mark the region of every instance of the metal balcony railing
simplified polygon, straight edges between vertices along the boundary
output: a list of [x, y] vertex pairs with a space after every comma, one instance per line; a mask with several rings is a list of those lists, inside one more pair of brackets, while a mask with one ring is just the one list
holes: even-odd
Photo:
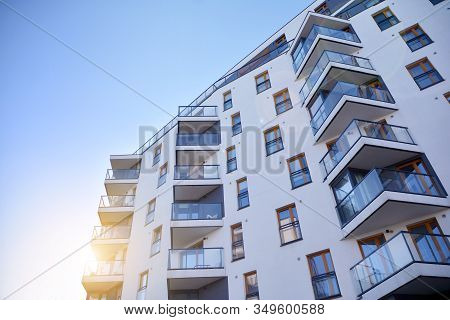
[[219, 177], [219, 165], [177, 165], [175, 167], [175, 171], [174, 180], [197, 180], [218, 179]]
[[331, 172], [358, 141], [363, 137], [409, 144], [415, 144], [409, 133], [408, 128], [398, 126], [360, 120], [353, 120], [349, 125], [334, 143], [330, 145], [329, 150], [319, 162], [324, 178], [326, 178]]
[[363, 0], [365, 1], [361, 1], [355, 5], [349, 7], [340, 13], [336, 15], [338, 17], [342, 19], [347, 19], [347, 20], [353, 17], [371, 7], [376, 5], [384, 1], [385, 0]]
[[169, 263], [168, 270], [204, 269], [217, 269], [224, 268], [223, 248], [201, 248], [197, 249], [169, 249]]
[[220, 134], [218, 133], [178, 133], [177, 138], [177, 146], [214, 146], [220, 144]]
[[121, 180], [134, 179], [138, 179], [139, 177], [140, 170], [138, 169], [108, 169], [107, 172], [105, 180]]
[[358, 295], [362, 295], [396, 274], [410, 265], [414, 263], [441, 264], [447, 265], [450, 264], [450, 236], [438, 234], [426, 234], [407, 232], [402, 231], [390, 239], [355, 265], [350, 270], [355, 280]]
[[95, 228], [94, 226], [93, 237], [91, 237], [95, 240], [99, 240], [120, 239], [128, 239], [130, 235], [131, 227], [132, 226], [96, 226]]
[[217, 107], [215, 106], [181, 106], [179, 107], [178, 116], [181, 117], [213, 117], [217, 116]]
[[311, 30], [307, 37], [301, 41], [296, 48], [292, 51], [293, 64], [295, 72], [297, 72], [308, 53], [311, 47], [317, 36], [322, 35], [344, 40], [360, 43], [358, 36], [354, 33], [344, 31], [330, 28], [322, 26], [314, 25]]
[[102, 208], [123, 207], [134, 207], [134, 203], [135, 197], [134, 195], [117, 195], [115, 196], [101, 196], [99, 207]]
[[84, 276], [102, 276], [123, 275], [125, 261], [117, 260], [119, 261], [98, 261], [92, 262], [87, 264], [84, 271]]
[[394, 103], [394, 100], [388, 90], [374, 88], [369, 86], [359, 85], [340, 81], [334, 86], [325, 99], [318, 98], [309, 109], [312, 110], [318, 110], [312, 115], [311, 126], [314, 134], [316, 134], [333, 110], [337, 105], [343, 96], [350, 96], [390, 103]]
[[375, 199], [384, 191], [397, 192], [427, 196], [446, 197], [445, 193], [438, 182], [435, 176], [404, 171], [374, 168], [340, 201], [336, 207], [342, 226], [346, 225], [369, 205]]
[[323, 52], [320, 58], [312, 70], [307, 79], [303, 85], [300, 91], [300, 96], [302, 104], [309, 95], [314, 86], [317, 82], [328, 65], [329, 63], [334, 62], [357, 67], [373, 70], [373, 68], [369, 60], [369, 59], [359, 57], [336, 52], [326, 50], [328, 51]]
[[218, 220], [222, 219], [223, 215], [223, 207], [221, 203], [173, 203], [172, 208], [172, 220], [176, 221], [179, 220]]

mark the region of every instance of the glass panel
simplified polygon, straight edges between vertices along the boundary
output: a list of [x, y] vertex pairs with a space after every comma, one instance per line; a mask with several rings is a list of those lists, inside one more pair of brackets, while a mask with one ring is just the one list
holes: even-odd
[[214, 268], [223, 268], [223, 248], [202, 248], [200, 249], [175, 249], [169, 250], [169, 269], [191, 269]]

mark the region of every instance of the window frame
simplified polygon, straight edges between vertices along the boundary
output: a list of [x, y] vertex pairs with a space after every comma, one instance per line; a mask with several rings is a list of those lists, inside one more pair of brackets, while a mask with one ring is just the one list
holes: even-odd
[[[153, 166], [160, 162], [161, 158], [162, 150], [162, 144], [159, 144], [153, 151], [153, 162], [152, 166]], [[158, 153], [156, 152], [159, 151]]]
[[[227, 174], [237, 170], [237, 161], [236, 148], [234, 144], [226, 149], [227, 169]], [[235, 162], [235, 168], [232, 170], [230, 170], [229, 165], [231, 162]], [[233, 158], [229, 158], [229, 153], [234, 150], [234, 156]]]
[[[259, 294], [259, 286], [257, 272], [256, 270], [252, 270], [254, 271], [247, 272], [243, 274], [244, 281], [245, 293], [246, 300], [258, 300], [260, 299]], [[257, 291], [253, 293], [250, 293], [249, 291], [249, 287], [247, 281], [248, 278], [254, 275], [256, 279], [256, 283]], [[249, 299], [249, 297], [255, 297], [258, 299]]]
[[[237, 191], [238, 209], [239, 210], [246, 208], [250, 206], [249, 195], [248, 186], [248, 182], [247, 177], [243, 177], [237, 180], [236, 181]], [[241, 196], [242, 194], [246, 195], [248, 204], [244, 206], [240, 206], [240, 200], [242, 196]], [[247, 187], [244, 192], [240, 190], [240, 184], [244, 182], [246, 182], [247, 186]]]
[[[386, 238], [384, 234], [385, 233], [380, 233], [373, 235], [360, 239], [357, 240], [357, 242], [362, 258], [365, 259], [368, 255], [366, 256], [364, 252], [363, 247], [365, 245], [367, 245], [367, 241], [375, 240], [375, 243], [377, 247], [376, 251], [377, 250], [385, 243], [386, 243]], [[384, 240], [384, 242], [379, 241], [382, 237]]]
[[[231, 116], [232, 135], [233, 136], [235, 136], [241, 133], [242, 133], [242, 121], [241, 117], [240, 112], [237, 112], [232, 115]], [[239, 122], [238, 123], [234, 123], [234, 120], [237, 118], [239, 118]], [[239, 126], [239, 131], [238, 133], [236, 129], [235, 131], [235, 127], [236, 127]]]
[[[223, 94], [223, 111], [226, 111], [232, 108], [233, 106], [232, 97], [232, 93], [230, 89]], [[229, 95], [231, 97], [228, 99], [225, 98]], [[228, 107], [225, 106], [229, 104], [231, 105]]]
[[[413, 52], [433, 43], [433, 41], [418, 23], [415, 24], [403, 30], [399, 33], [402, 38], [405, 42], [409, 49]], [[421, 47], [414, 49], [411, 47], [409, 43], [414, 41], [415, 40], [419, 40], [419, 41], [422, 45]], [[408, 40], [407, 40], [403, 37], [408, 34], [411, 33], [415, 36], [414, 37]], [[425, 37], [429, 42], [425, 44], [423, 42], [422, 37]], [[420, 29], [422, 33], [423, 34], [418, 34], [416, 30]]]
[[[294, 189], [301, 187], [310, 183], [312, 183], [311, 173], [310, 172], [305, 153], [301, 153], [287, 159], [286, 161], [287, 161], [288, 168], [291, 184], [291, 188]], [[301, 173], [303, 177], [304, 183], [296, 186], [294, 186], [293, 177], [296, 173]], [[299, 161], [299, 164], [301, 169], [293, 172], [291, 170], [291, 162], [295, 162], [293, 161]]]
[[[151, 252], [151, 257], [159, 253], [160, 253], [161, 249], [162, 233], [162, 225], [159, 226], [153, 229], [152, 233]], [[158, 251], [156, 252], [155, 253], [153, 249], [156, 243], [159, 243]], [[159, 238], [155, 236], [159, 234]]]
[[[148, 285], [148, 275], [149, 271], [147, 270], [145, 271], [140, 273], [139, 276], [139, 281], [138, 292], [139, 292], [146, 289]], [[143, 280], [142, 282], [143, 276], [145, 276], [145, 285], [143, 285]]]
[[[234, 262], [245, 258], [245, 248], [244, 244], [243, 231], [242, 222], [240, 222], [230, 226], [231, 232], [231, 244], [232, 258], [231, 262]], [[234, 231], [240, 227], [242, 240], [235, 240], [235, 235]], [[242, 249], [242, 256], [236, 257], [235, 259], [234, 248], [241, 247]]]
[[[337, 298], [342, 296], [335, 268], [330, 249], [323, 249], [325, 250], [318, 251], [307, 255], [308, 264], [312, 283], [315, 277], [319, 277], [325, 275], [329, 275], [334, 272], [334, 277], [336, 278], [337, 290], [336, 294], [321, 298], [318, 298], [315, 288], [313, 283], [313, 288], [315, 299], [320, 300], [325, 300]], [[317, 256], [321, 256], [323, 264], [325, 269], [325, 273], [315, 275], [313, 272], [312, 259]], [[331, 265], [333, 270], [330, 270], [330, 266], [328, 266], [328, 262], [326, 258], [327, 253], [329, 252]]]
[[[281, 129], [279, 125], [276, 125], [272, 127], [265, 130], [264, 131], [264, 137], [266, 153], [266, 156], [269, 156], [274, 154], [280, 151], [284, 150], [284, 146], [283, 142]], [[269, 153], [268, 150], [268, 144], [272, 143], [275, 141], [279, 141], [281, 144], [281, 148], [280, 148], [273, 152]], [[269, 141], [267, 139], [267, 135], [273, 132], [274, 132], [278, 133], [276, 134], [274, 139]], [[276, 142], [277, 144], [279, 143], [277, 142]]]
[[[410, 64], [409, 64], [405, 67], [414, 81], [421, 91], [433, 86], [439, 83], [444, 81], [444, 79], [437, 70], [431, 62], [427, 57], [424, 57]], [[416, 80], [416, 79], [425, 75], [427, 74], [429, 75], [434, 74], [435, 74], [437, 78], [441, 78], [437, 82], [433, 82], [433, 83], [427, 86], [423, 87], [422, 88]], [[422, 74], [414, 76], [410, 70], [418, 66], [420, 66], [423, 72]], [[427, 63], [429, 64], [431, 69], [426, 71], [424, 67]]]
[[[280, 208], [276, 209], [276, 214], [278, 223], [279, 231], [281, 246], [283, 246], [299, 241], [303, 239], [302, 235], [299, 221], [298, 214], [295, 203], [291, 203]], [[282, 231], [282, 227], [285, 227], [290, 225], [292, 229], [293, 228], [299, 229], [298, 230], [299, 237], [296, 239], [290, 241], [284, 242], [283, 243]], [[290, 222], [282, 226], [281, 224], [280, 213], [285, 212], [287, 209], [289, 212], [289, 218]], [[294, 213], [292, 209], [295, 209], [295, 215]]]
[[[442, 229], [437, 220], [435, 217], [433, 217], [428, 219], [417, 222], [414, 223], [406, 226], [407, 230], [412, 233], [412, 236], [414, 233], [413, 229], [414, 229], [420, 226], [424, 226], [429, 234], [432, 235], [437, 235], [436, 233], [433, 233], [432, 226], [434, 223], [436, 227], [439, 232], [438, 236], [439, 235], [443, 236], [445, 235], [442, 230]], [[441, 259], [445, 260], [445, 255], [443, 251], [442, 250], [442, 245], [437, 242], [436, 237], [431, 237], [433, 242], [437, 249]], [[422, 253], [416, 240], [414, 237], [411, 237], [412, 239], [417, 252], [418, 253], [421, 260], [425, 261], [425, 260], [422, 255]]]
[[[397, 17], [389, 7], [387, 7], [371, 15], [377, 25], [381, 31], [384, 31], [394, 26], [395, 25], [400, 23], [400, 21]], [[387, 27], [383, 29], [380, 25], [382, 23], [387, 21], [389, 21], [390, 26]], [[383, 14], [384, 18], [383, 20], [379, 21], [376, 20], [375, 17], [380, 15]], [[392, 24], [390, 20], [392, 19], [393, 17], [396, 21], [396, 23]], [[388, 16], [387, 17], [386, 12], [390, 12], [392, 16]]]
[[[155, 218], [156, 206], [156, 198], [154, 198], [148, 202], [148, 207], [145, 220], [145, 226], [153, 222]], [[151, 215], [153, 215], [153, 219], [150, 221], [148, 221], [148, 217]], [[152, 205], [153, 205], [153, 209], [154, 210], [150, 211]]]
[[[256, 93], [259, 94], [271, 88], [271, 84], [270, 77], [268, 71], [269, 70], [266, 70], [255, 76], [256, 89]], [[258, 83], [258, 78], [259, 80], [262, 76], [264, 80], [262, 82]], [[265, 86], [263, 90], [258, 89], [264, 84]]]
[[[159, 169], [158, 185], [157, 188], [158, 188], [164, 184], [165, 184], [167, 180], [168, 170], [168, 162], [164, 163]], [[163, 170], [165, 170], [165, 174], [163, 175], [161, 174]], [[161, 180], [164, 176], [164, 180], [162, 183]]]
[[[276, 115], [279, 115], [288, 111], [293, 108], [291, 98], [290, 100], [290, 96], [288, 88], [286, 88], [284, 89], [279, 91], [273, 95], [274, 102], [275, 106]], [[279, 105], [283, 105], [286, 106], [284, 111], [279, 112]], [[279, 102], [277, 102], [277, 98], [281, 96], [283, 96], [283, 100]]]

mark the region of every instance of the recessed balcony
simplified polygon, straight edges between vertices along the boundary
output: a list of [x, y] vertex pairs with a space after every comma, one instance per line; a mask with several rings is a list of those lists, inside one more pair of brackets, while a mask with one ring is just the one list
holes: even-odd
[[[344, 127], [354, 119], [362, 119], [372, 121], [382, 118], [397, 110], [394, 105], [395, 102], [388, 90], [356, 83], [352, 83], [344, 81], [333, 81], [320, 88], [320, 92], [316, 93], [316, 99], [307, 107], [311, 116], [311, 126], [316, 142], [322, 142], [333, 138], [339, 135]], [[353, 80], [363, 83], [372, 78], [373, 80], [373, 75], [366, 75], [360, 74], [358, 77], [355, 73]], [[348, 77], [353, 76], [349, 72]]]
[[114, 225], [112, 226], [98, 226], [94, 227], [93, 235], [91, 244], [94, 252], [98, 259], [104, 259], [110, 256], [117, 251], [125, 249], [128, 245], [131, 228], [131, 226], [127, 225]]
[[442, 292], [448, 293], [450, 286], [450, 239], [449, 235], [431, 234], [422, 234], [406, 232], [400, 232], [351, 268], [350, 270], [355, 280], [357, 294], [364, 299], [389, 299], [397, 295], [402, 296], [418, 297], [422, 299], [435, 296]]
[[172, 239], [174, 247], [184, 247], [204, 237], [208, 234], [222, 227], [223, 227], [223, 207], [222, 203], [196, 203], [183, 202], [179, 203], [173, 203], [172, 208], [172, 214], [171, 225], [173, 238]]
[[331, 181], [345, 168], [349, 167], [361, 169], [370, 169], [376, 167], [386, 167], [393, 163], [398, 163], [421, 153], [410, 135], [408, 129], [404, 127], [375, 122], [359, 120], [353, 120], [342, 133], [336, 141], [330, 145], [328, 151], [319, 163], [324, 179]]
[[368, 59], [327, 50], [323, 52], [320, 58], [305, 81], [300, 91], [300, 97], [302, 104], [307, 103], [308, 99], [315, 91], [322, 81], [324, 81], [333, 66], [342, 70], [348, 69], [355, 71], [370, 72], [375, 70]]
[[428, 215], [444, 210], [449, 207], [449, 202], [443, 189], [435, 176], [406, 171], [374, 168], [337, 204], [336, 208], [345, 237], [352, 235], [359, 236], [392, 225], [408, 220], [417, 220]]
[[98, 261], [92, 262], [86, 265], [83, 276], [82, 281], [84, 287], [87, 292], [97, 292], [106, 291], [111, 289], [123, 282], [124, 267], [125, 263], [124, 261]]
[[134, 212], [134, 205], [135, 195], [117, 195], [115, 196], [102, 196], [100, 200], [98, 211], [99, 216], [102, 224], [106, 225], [110, 224], [114, 224], [119, 222], [123, 220]]
[[212, 149], [218, 149], [218, 145], [220, 144], [220, 122], [216, 120], [215, 121], [207, 120], [203, 120], [201, 119], [197, 121], [179, 121], [176, 145], [177, 145], [177, 149], [197, 150]]
[[353, 53], [362, 48], [361, 42], [355, 32], [353, 31], [349, 22], [345, 20], [309, 12], [302, 26], [292, 51], [291, 54], [293, 61], [293, 65], [297, 78], [302, 78], [309, 73], [320, 57], [323, 51], [328, 50], [349, 54]]
[[140, 169], [108, 169], [105, 179], [105, 187], [108, 195], [121, 195], [129, 193], [129, 191], [137, 185], [140, 172]]
[[219, 169], [219, 165], [176, 165], [175, 168], [174, 180], [183, 180], [188, 182], [186, 183], [193, 184], [204, 183], [208, 181], [212, 184], [217, 183], [217, 180], [220, 179]]

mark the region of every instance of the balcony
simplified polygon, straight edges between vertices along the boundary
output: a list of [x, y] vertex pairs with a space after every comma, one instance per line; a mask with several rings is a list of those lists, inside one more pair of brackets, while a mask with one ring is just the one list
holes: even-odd
[[177, 146], [216, 146], [220, 144], [220, 135], [217, 133], [199, 133], [201, 134], [189, 133], [181, 134], [179, 133], [177, 137]]
[[417, 219], [445, 209], [449, 207], [445, 192], [435, 176], [395, 170], [374, 168], [337, 204], [336, 209], [346, 238], [350, 235], [357, 236], [408, 220]]
[[114, 224], [119, 222], [131, 215], [134, 211], [134, 203], [135, 195], [117, 195], [115, 196], [102, 196], [100, 200], [98, 211], [99, 216], [102, 224], [106, 225], [109, 224]]
[[343, 65], [344, 68], [350, 67], [354, 67], [359, 68], [370, 70], [374, 70], [369, 60], [364, 58], [359, 57], [331, 51], [324, 51], [321, 56], [317, 63], [312, 70], [302, 87], [300, 91], [300, 97], [302, 104], [306, 101], [315, 86], [320, 83], [319, 79], [323, 80], [326, 75], [331, 68], [331, 67], [336, 66]]
[[342, 19], [349, 19], [364, 11], [369, 8], [378, 4], [384, 1], [385, 0], [358, 0], [360, 1], [355, 1], [354, 4], [353, 4], [336, 15], [338, 17]]
[[85, 289], [89, 292], [107, 291], [123, 282], [123, 274], [125, 262], [123, 261], [101, 261], [97, 262], [93, 262], [86, 265], [83, 276], [82, 282]]
[[448, 292], [450, 285], [450, 240], [448, 235], [430, 234], [422, 234], [406, 232], [400, 232], [350, 269], [355, 281], [358, 295], [364, 299], [393, 299], [396, 295], [424, 299], [428, 295], [430, 299], [436, 296], [436, 292]]
[[131, 226], [127, 225], [119, 225], [115, 226], [98, 226], [94, 227], [91, 246], [98, 260], [104, 260], [113, 255], [120, 250], [124, 250], [128, 245], [129, 238], [131, 229]]
[[108, 169], [105, 179], [105, 187], [108, 195], [119, 195], [126, 194], [137, 184], [140, 172], [140, 169]]
[[199, 220], [221, 220], [223, 216], [223, 207], [221, 203], [187, 203], [183, 202], [181, 203], [174, 203], [172, 207], [172, 221], [183, 221], [190, 220], [194, 221]]
[[143, 155], [135, 154], [127, 154], [125, 155], [111, 155], [110, 158], [111, 168], [114, 169], [128, 169], [136, 166], [141, 162], [142, 156]]
[[411, 137], [407, 128], [388, 124], [358, 120], [353, 120], [334, 143], [329, 146], [329, 150], [319, 163], [324, 179], [331, 181], [346, 167], [350, 167], [362, 169], [370, 169], [374, 167], [386, 167], [393, 163], [397, 163], [420, 153], [418, 148]]
[[337, 136], [342, 132], [342, 128], [346, 126], [351, 120], [358, 118], [368, 120], [376, 120], [389, 114], [395, 111], [394, 100], [388, 90], [350, 83], [343, 81], [337, 81], [331, 89], [327, 90], [327, 96], [318, 96], [315, 100], [308, 108], [311, 115], [311, 120], [310, 122], [316, 142], [321, 142]]
[[[209, 117], [216, 118], [217, 116], [217, 107], [215, 106], [180, 106], [179, 109], [178, 113], [178, 117], [183, 118], [192, 118], [191, 122], [192, 120], [198, 120], [194, 118], [202, 118], [199, 120], [205, 120], [203, 119]], [[186, 119], [183, 120], [186, 121]]]
[[303, 78], [314, 66], [324, 50], [329, 50], [343, 53], [350, 54], [362, 48], [361, 42], [358, 37], [353, 31], [348, 21], [333, 17], [329, 17], [315, 13], [309, 12], [298, 35], [298, 39], [293, 47], [291, 54], [293, 61], [293, 67], [296, 74], [297, 78]]
[[219, 171], [219, 165], [175, 165], [175, 171], [174, 180], [214, 180], [220, 178]]

